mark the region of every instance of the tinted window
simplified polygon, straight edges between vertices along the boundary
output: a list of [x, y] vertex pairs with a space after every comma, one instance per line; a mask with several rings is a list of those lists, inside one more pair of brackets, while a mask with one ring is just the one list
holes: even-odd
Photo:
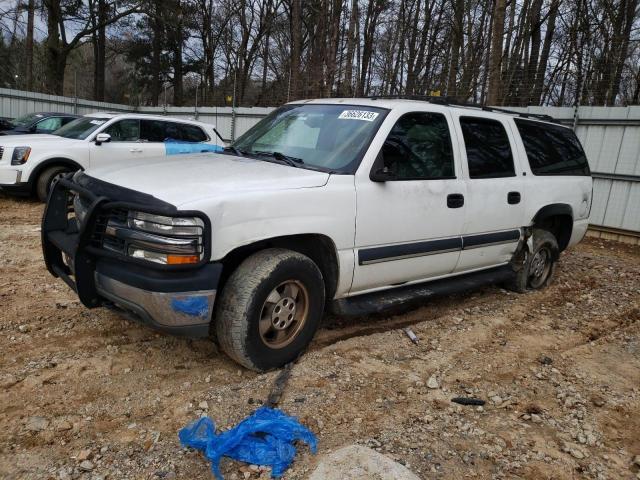
[[507, 134], [502, 124], [497, 121], [483, 118], [469, 117], [461, 117], [460, 121], [466, 149], [470, 178], [491, 178], [515, 176], [513, 158]]
[[209, 139], [202, 130], [202, 129], [196, 126], [192, 125], [184, 124], [180, 124], [179, 129], [181, 133], [181, 140], [189, 142], [203, 142]]
[[389, 134], [382, 148], [382, 153], [385, 167], [395, 174], [398, 180], [455, 178], [453, 153], [447, 121], [443, 115], [435, 113], [417, 112], [403, 115], [396, 123]]
[[156, 120], [140, 120], [140, 126], [141, 131], [140, 134], [140, 139], [149, 142], [164, 142], [166, 137], [166, 128], [167, 122]]
[[108, 133], [111, 137], [111, 141], [116, 142], [137, 142], [140, 138], [140, 122], [136, 119], [125, 119], [115, 123], [106, 128], [103, 133]]
[[589, 175], [590, 171], [585, 154], [574, 132], [568, 128], [536, 122], [516, 119], [515, 122], [520, 133], [531, 169], [534, 175]]
[[62, 119], [62, 125], [65, 125], [75, 120], [76, 120], [77, 117], [65, 117], [63, 118]]
[[37, 123], [36, 127], [36, 131], [51, 131], [56, 130], [62, 126], [62, 117], [50, 117]]

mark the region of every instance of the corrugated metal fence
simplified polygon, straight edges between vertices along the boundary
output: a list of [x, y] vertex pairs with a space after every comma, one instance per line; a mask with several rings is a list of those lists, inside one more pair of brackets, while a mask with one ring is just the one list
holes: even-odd
[[26, 114], [36, 112], [59, 112], [85, 114], [98, 111], [119, 112], [135, 112], [184, 118], [195, 119], [206, 123], [215, 124], [217, 129], [226, 140], [237, 138], [274, 109], [258, 107], [251, 108], [239, 107], [234, 110], [230, 107], [164, 107], [132, 106], [87, 100], [0, 88], [0, 118], [13, 118]]
[[[511, 108], [515, 110], [546, 114], [574, 127], [586, 151], [594, 178], [594, 196], [591, 219], [593, 225], [616, 234], [622, 231], [640, 233], [640, 106], [627, 107], [581, 107], [577, 109], [566, 107], [543, 107]], [[0, 89], [0, 117], [14, 117], [31, 112], [44, 111], [60, 111], [83, 114], [98, 111], [133, 112], [167, 115], [175, 117], [190, 118], [214, 124], [226, 139], [234, 138], [242, 134], [270, 112], [272, 108], [242, 108], [218, 107], [136, 107], [5, 89]]]

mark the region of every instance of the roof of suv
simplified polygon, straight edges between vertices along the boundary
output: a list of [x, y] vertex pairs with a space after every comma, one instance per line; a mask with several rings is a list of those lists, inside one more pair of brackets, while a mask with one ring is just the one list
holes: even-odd
[[391, 109], [398, 108], [405, 108], [407, 104], [426, 103], [442, 107], [446, 107], [466, 110], [471, 109], [485, 111], [488, 113], [508, 116], [510, 117], [517, 116], [533, 120], [551, 123], [561, 126], [556, 119], [548, 115], [525, 112], [520, 112], [499, 107], [489, 107], [477, 104], [459, 102], [446, 97], [422, 97], [418, 96], [414, 97], [409, 96], [405, 98], [401, 96], [373, 96], [375, 97], [355, 98], [331, 98], [302, 100], [290, 102], [292, 104], [335, 104], [358, 105]]
[[170, 117], [171, 116], [155, 115], [133, 112], [128, 113], [124, 112], [94, 112], [83, 115], [86, 117], [110, 119], [116, 118], [120, 118], [124, 119], [128, 118], [141, 119], [141, 118], [153, 120], [168, 121], [172, 121], [193, 124], [203, 126], [211, 126], [211, 125], [191, 119]]

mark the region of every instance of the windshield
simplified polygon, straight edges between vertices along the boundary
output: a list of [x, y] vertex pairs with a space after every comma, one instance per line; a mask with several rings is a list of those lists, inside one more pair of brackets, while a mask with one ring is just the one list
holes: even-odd
[[296, 160], [300, 165], [345, 173], [353, 173], [387, 113], [385, 109], [362, 106], [342, 105], [296, 104], [283, 106], [270, 114], [238, 139], [233, 145], [236, 150], [244, 154], [264, 155], [271, 154], [277, 159], [286, 156]]
[[72, 139], [84, 140], [93, 132], [109, 120], [108, 118], [86, 117], [82, 117], [73, 121], [53, 132], [54, 135]]
[[42, 114], [29, 114], [22, 116], [12, 120], [10, 122], [13, 127], [25, 127], [29, 126], [38, 120], [44, 117]]

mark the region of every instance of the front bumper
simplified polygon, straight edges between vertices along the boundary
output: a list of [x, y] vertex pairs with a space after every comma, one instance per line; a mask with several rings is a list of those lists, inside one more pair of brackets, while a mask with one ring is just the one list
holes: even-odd
[[17, 195], [28, 195], [31, 191], [31, 184], [28, 182], [22, 182], [22, 171], [14, 168], [10, 168], [6, 166], [0, 166], [0, 189], [5, 192]]
[[[127, 208], [127, 192], [124, 188], [117, 196], [118, 202], [112, 202], [108, 198], [87, 190], [69, 178], [58, 181], [53, 187], [43, 216], [42, 231], [43, 253], [48, 270], [55, 276], [64, 280], [77, 294], [82, 303], [89, 308], [114, 305], [133, 314], [144, 323], [160, 330], [175, 334], [193, 337], [208, 336], [214, 305], [217, 287], [223, 266], [218, 263], [205, 263], [194, 268], [170, 269], [130, 261], [96, 246], [94, 231], [98, 216], [115, 205], [119, 208]], [[81, 225], [71, 214], [70, 192], [77, 193], [91, 203]], [[147, 207], [154, 212], [164, 209], [165, 214], [175, 213], [169, 204], [151, 202]], [[130, 203], [129, 208], [141, 209], [146, 206], [139, 203]], [[112, 195], [114, 186], [106, 184]]]

